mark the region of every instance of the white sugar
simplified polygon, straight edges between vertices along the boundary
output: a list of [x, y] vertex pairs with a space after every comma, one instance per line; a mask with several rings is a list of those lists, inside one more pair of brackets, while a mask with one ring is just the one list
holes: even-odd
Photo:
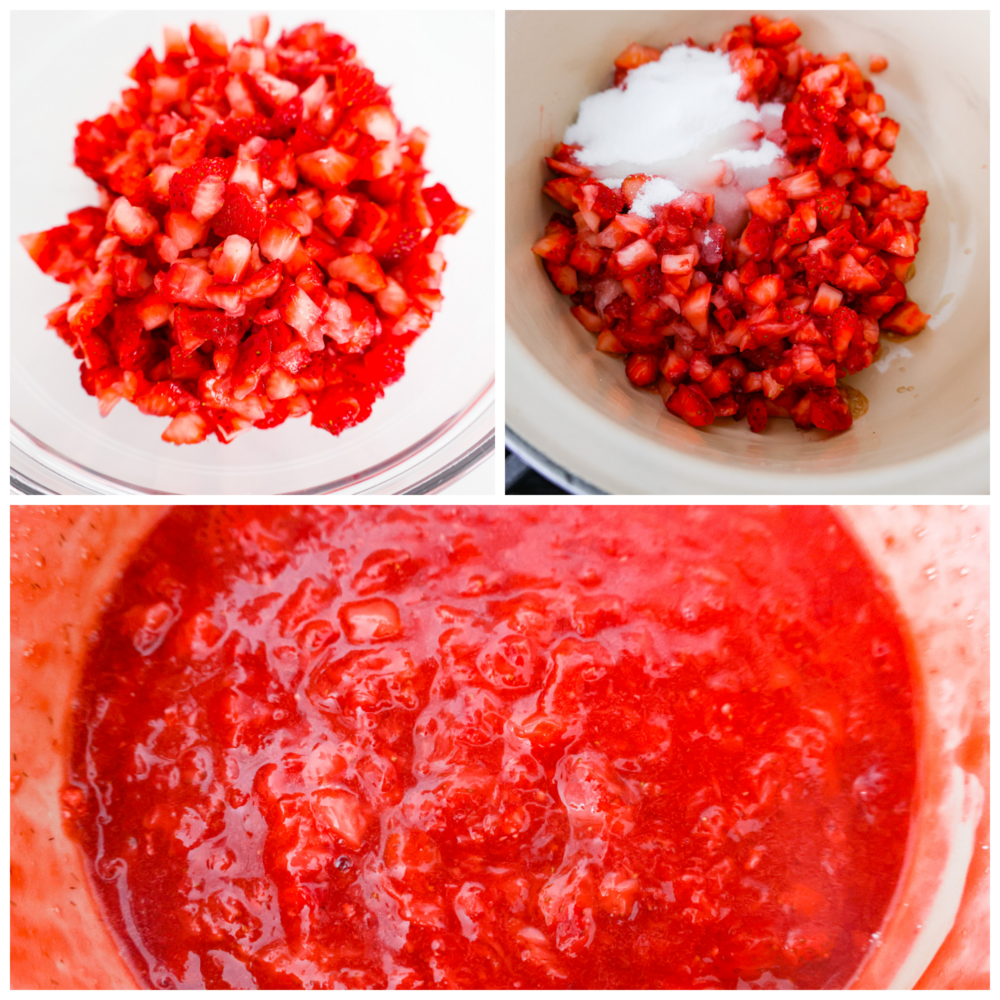
[[716, 218], [733, 236], [745, 224], [747, 212], [745, 192], [767, 181], [768, 176], [782, 176], [788, 171], [777, 142], [784, 140], [780, 128], [784, 106], [776, 102], [758, 107], [737, 97], [744, 80], [732, 69], [727, 54], [681, 45], [666, 48], [659, 59], [630, 71], [624, 85], [590, 96], [581, 103], [577, 120], [565, 133], [564, 142], [581, 147], [576, 156], [579, 163], [591, 167], [594, 176], [614, 188], [631, 174], [647, 174], [654, 179], [644, 185], [630, 210], [651, 219], [654, 207], [672, 201], [687, 189], [716, 196]]

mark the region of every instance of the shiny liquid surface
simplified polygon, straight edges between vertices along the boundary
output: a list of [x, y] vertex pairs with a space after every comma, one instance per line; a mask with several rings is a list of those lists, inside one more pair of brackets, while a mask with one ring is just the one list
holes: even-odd
[[130, 569], [109, 608], [79, 695], [72, 771], [64, 808], [88, 856], [93, 886], [139, 980], [156, 988], [407, 987], [837, 987], [847, 983], [878, 933], [903, 861], [915, 756], [909, 669], [899, 625], [864, 558], [831, 513], [821, 508], [184, 508], [167, 517]]

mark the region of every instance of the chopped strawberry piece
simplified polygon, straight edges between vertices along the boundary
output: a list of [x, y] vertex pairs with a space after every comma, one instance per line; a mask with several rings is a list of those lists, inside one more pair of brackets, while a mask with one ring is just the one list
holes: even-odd
[[666, 404], [668, 409], [694, 427], [701, 427], [712, 423], [715, 418], [715, 412], [711, 402], [701, 389], [695, 386], [681, 383], [670, 397]]
[[880, 320], [881, 328], [897, 334], [910, 335], [916, 334], [924, 328], [931, 317], [923, 312], [911, 301], [907, 301], [898, 306]]
[[846, 253], [840, 259], [837, 274], [832, 283], [846, 291], [850, 291], [862, 294], [878, 290], [880, 284], [855, 258], [852, 254]]
[[374, 76], [370, 70], [356, 62], [343, 62], [336, 69], [336, 93], [339, 106], [347, 108], [364, 107], [387, 102], [387, 90], [375, 83]]
[[252, 251], [252, 244], [248, 239], [240, 235], [233, 234], [228, 236], [213, 252], [209, 260], [209, 265], [217, 282], [228, 283], [236, 283], [241, 281], [245, 274], [250, 263]]
[[133, 246], [140, 246], [149, 242], [160, 227], [156, 218], [144, 209], [131, 205], [126, 198], [120, 197], [112, 205], [108, 213], [107, 222], [108, 229]]
[[768, 415], [767, 407], [763, 399], [759, 396], [755, 395], [749, 401], [746, 406], [746, 417], [751, 431], [755, 433], [762, 433], [766, 426]]
[[816, 170], [807, 170], [782, 180], [779, 186], [787, 198], [798, 200], [816, 197], [822, 190], [822, 184]]
[[661, 55], [661, 50], [648, 46], [632, 43], [615, 59], [614, 64], [617, 69], [628, 71], [650, 62], [658, 61]]
[[626, 375], [634, 385], [641, 386], [648, 385], [656, 381], [658, 373], [658, 360], [655, 355], [641, 354], [631, 354], [626, 362]]
[[831, 315], [840, 305], [843, 299], [843, 292], [823, 282], [818, 287], [810, 308], [811, 312], [823, 316]]
[[243, 283], [242, 294], [245, 300], [268, 298], [278, 290], [282, 282], [282, 270], [280, 260], [276, 260], [262, 267]]
[[224, 34], [219, 27], [211, 23], [200, 23], [191, 26], [189, 38], [191, 48], [197, 57], [205, 61], [220, 60], [225, 61], [228, 57], [229, 51]]
[[888, 195], [880, 202], [878, 209], [880, 213], [897, 219], [915, 222], [920, 222], [925, 214], [928, 202], [926, 191], [914, 191], [904, 185], [898, 191]]
[[174, 416], [170, 424], [161, 435], [163, 440], [175, 444], [191, 444], [200, 442], [206, 438], [208, 431], [207, 421], [199, 413], [191, 411], [184, 411]]
[[688, 294], [682, 306], [681, 313], [696, 331], [703, 336], [707, 335], [708, 315], [708, 310], [710, 303], [711, 287], [708, 283]]
[[621, 277], [627, 274], [631, 274], [646, 267], [658, 259], [656, 248], [645, 239], [639, 239], [619, 250], [612, 256], [609, 266], [609, 272], [617, 277]]
[[751, 23], [754, 29], [754, 44], [769, 47], [779, 47], [795, 41], [801, 36], [801, 31], [791, 19], [786, 18], [776, 22], [770, 22], [767, 18], [758, 16], [751, 18]]
[[206, 221], [222, 207], [225, 191], [225, 182], [231, 169], [224, 159], [217, 157], [205, 157], [188, 167], [173, 173], [169, 181], [169, 199], [171, 208], [175, 211], [191, 213], [198, 221]]
[[376, 292], [386, 287], [386, 278], [376, 259], [370, 253], [355, 253], [334, 260], [328, 265], [327, 271], [332, 278], [350, 282], [357, 285], [362, 291], [371, 293]]
[[238, 235], [253, 243], [257, 242], [265, 216], [259, 206], [242, 185], [228, 182], [225, 186], [225, 197], [223, 207], [215, 216], [212, 222], [212, 231], [220, 237], [225, 238], [231, 235]]
[[847, 192], [841, 189], [834, 189], [826, 188], [817, 199], [817, 213], [819, 221], [825, 229], [833, 229], [840, 223], [842, 211], [847, 199]]
[[888, 66], [888, 61], [884, 56], [878, 55], [873, 55], [870, 57], [869, 68], [871, 73], [876, 74], [884, 71]]
[[305, 292], [293, 285], [285, 290], [278, 305], [279, 313], [283, 321], [303, 335], [307, 334], [319, 319], [322, 311], [316, 306]]
[[748, 299], [757, 305], [763, 307], [784, 297], [785, 293], [784, 283], [778, 275], [766, 275], [758, 278], [746, 288], [745, 294]]
[[350, 182], [358, 173], [358, 159], [332, 147], [328, 147], [298, 156], [296, 162], [300, 174], [309, 182], [324, 190], [335, 189]]
[[747, 200], [752, 212], [769, 223], [776, 223], [789, 216], [791, 211], [787, 201], [780, 197], [769, 184], [746, 193]]

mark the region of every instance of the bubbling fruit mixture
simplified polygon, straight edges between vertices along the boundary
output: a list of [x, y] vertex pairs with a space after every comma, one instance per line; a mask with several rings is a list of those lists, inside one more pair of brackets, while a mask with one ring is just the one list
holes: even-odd
[[[615, 61], [615, 88], [584, 100], [578, 119], [546, 162], [559, 175], [542, 189], [571, 215], [556, 213], [533, 248], [559, 292], [572, 298], [574, 317], [597, 338], [597, 350], [623, 356], [630, 383], [659, 392], [668, 410], [698, 428], [719, 417], [746, 418], [751, 431], [762, 432], [770, 416], [789, 417], [801, 429], [846, 430], [861, 410], [861, 396], [837, 381], [872, 364], [882, 332], [912, 336], [931, 319], [908, 299], [904, 282], [911, 276], [928, 195], [898, 182], [889, 167], [900, 125], [884, 115], [885, 102], [846, 53], [832, 58], [810, 52], [797, 43], [802, 31], [791, 21], [755, 16], [703, 51], [690, 42], [662, 50], [632, 43]], [[886, 69], [886, 59], [874, 56], [869, 66], [873, 73]]]
[[375, 400], [403, 374], [405, 348], [430, 325], [443, 300], [440, 289], [445, 260], [436, 247], [441, 235], [458, 233], [468, 214], [440, 183], [425, 187], [422, 159], [428, 136], [421, 128], [403, 132], [388, 92], [356, 56], [355, 45], [316, 22], [282, 34], [273, 46], [265, 45], [269, 20], [263, 14], [251, 20], [251, 37], [230, 45], [214, 24], [192, 24], [188, 38], [168, 27], [162, 62], [148, 48], [130, 72], [135, 83], [106, 114], [78, 126], [76, 165], [98, 184], [102, 204], [70, 213], [67, 224], [20, 238], [41, 270], [71, 287], [71, 299], [47, 315], [48, 323], [81, 360], [81, 382], [105, 416], [123, 398], [148, 414], [173, 418], [161, 437], [174, 444], [197, 443], [213, 433], [224, 444], [251, 427], [269, 428], [301, 415], [334, 435], [369, 418]]
[[126, 572], [92, 648], [77, 704], [74, 752], [63, 812], [84, 848], [95, 893], [139, 981], [156, 988], [511, 987], [808, 988], [844, 986], [876, 943], [904, 859], [914, 778], [914, 729], [906, 645], [891, 602], [837, 517], [824, 508], [543, 507], [181, 508], [166, 517]]

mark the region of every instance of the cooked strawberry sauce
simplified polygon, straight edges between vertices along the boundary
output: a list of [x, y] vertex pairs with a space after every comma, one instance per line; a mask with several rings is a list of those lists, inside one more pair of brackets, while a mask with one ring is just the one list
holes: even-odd
[[380, 508], [181, 508], [166, 518], [127, 572], [107, 612], [80, 691], [66, 813], [88, 856], [94, 889], [140, 981], [158, 988], [504, 987], [838, 987], [847, 983], [876, 939], [903, 863], [914, 777], [912, 698], [905, 643], [890, 600], [835, 515], [823, 508], [546, 507]]

